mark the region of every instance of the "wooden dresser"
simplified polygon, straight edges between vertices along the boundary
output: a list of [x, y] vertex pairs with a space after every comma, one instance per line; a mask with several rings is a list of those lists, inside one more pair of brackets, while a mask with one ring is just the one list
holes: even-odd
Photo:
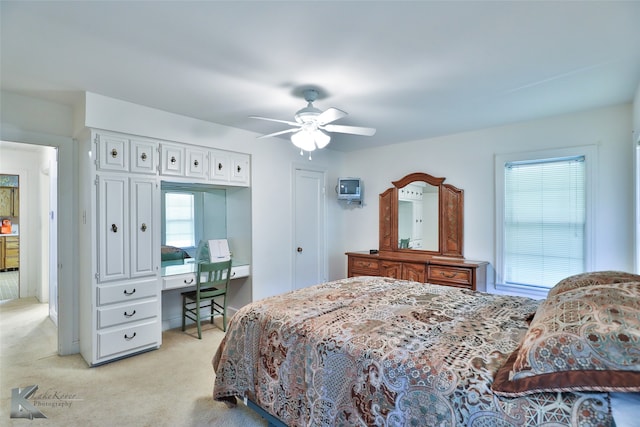
[[347, 252], [348, 262], [348, 277], [361, 276], [382, 276], [427, 283], [431, 283], [464, 288], [472, 290], [486, 291], [487, 275], [487, 262], [481, 261], [472, 261], [464, 259], [430, 255], [426, 254], [391, 251], [382, 251], [376, 255], [363, 251], [361, 252]]

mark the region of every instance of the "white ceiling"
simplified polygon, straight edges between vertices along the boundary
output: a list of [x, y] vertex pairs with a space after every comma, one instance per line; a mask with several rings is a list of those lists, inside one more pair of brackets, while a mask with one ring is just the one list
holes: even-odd
[[468, 1], [323, 1], [137, 1], [44, 2], [0, 1], [0, 81], [1, 89], [68, 103], [86, 91], [184, 115], [265, 134], [285, 129], [286, 125], [247, 118], [252, 115], [291, 120], [295, 111], [305, 106], [299, 90], [310, 85], [319, 88], [323, 95], [314, 105], [322, 110], [333, 106], [351, 114], [335, 123], [378, 128], [375, 137], [334, 135], [330, 148], [347, 151], [471, 130], [631, 101], [640, 81], [640, 1]]

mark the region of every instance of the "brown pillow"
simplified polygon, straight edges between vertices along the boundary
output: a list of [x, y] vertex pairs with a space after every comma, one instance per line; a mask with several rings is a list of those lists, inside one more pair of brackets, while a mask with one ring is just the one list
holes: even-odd
[[496, 394], [506, 396], [520, 396], [540, 392], [577, 391], [640, 391], [640, 281], [634, 282], [597, 285], [573, 289], [548, 298], [540, 305], [522, 342], [497, 373], [492, 388]]
[[587, 286], [609, 284], [613, 283], [632, 282], [640, 281], [640, 275], [619, 271], [601, 271], [597, 272], [592, 272], [577, 274], [566, 278], [557, 283], [549, 292], [547, 298], [569, 290]]

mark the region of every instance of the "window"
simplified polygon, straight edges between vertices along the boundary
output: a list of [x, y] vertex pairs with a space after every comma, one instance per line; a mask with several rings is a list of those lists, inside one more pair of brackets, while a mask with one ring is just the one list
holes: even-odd
[[194, 195], [189, 193], [183, 193], [165, 192], [165, 239], [166, 245], [180, 247], [191, 247], [195, 246], [195, 220]]
[[589, 203], [588, 172], [588, 163], [594, 150], [586, 147], [578, 149], [554, 151], [549, 153], [533, 153], [526, 155], [498, 156], [496, 164], [497, 200], [497, 228], [498, 232], [496, 269], [499, 286], [535, 289], [545, 291], [567, 276], [588, 271], [589, 267]]

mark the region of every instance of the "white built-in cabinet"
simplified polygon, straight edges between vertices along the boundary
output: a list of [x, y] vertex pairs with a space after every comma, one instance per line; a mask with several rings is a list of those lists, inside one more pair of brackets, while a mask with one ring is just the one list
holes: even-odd
[[177, 178], [187, 178], [191, 181], [225, 185], [250, 186], [250, 163], [248, 154], [231, 152], [220, 150], [169, 143], [161, 143], [161, 158], [160, 175]]
[[[157, 178], [158, 142], [151, 140], [92, 130], [84, 144], [91, 159], [82, 172], [88, 176], [82, 177], [83, 223], [87, 229], [83, 236], [83, 263], [80, 294], [81, 336], [81, 354], [90, 365], [95, 365], [161, 346], [161, 291], [159, 279], [160, 263], [160, 183]], [[86, 257], [86, 253], [92, 253], [91, 260]]]
[[160, 189], [161, 180], [171, 180], [249, 186], [249, 155], [131, 136], [99, 130], [89, 130], [80, 143], [90, 160], [81, 165], [81, 203], [83, 207], [81, 231], [80, 344], [82, 356], [92, 366], [160, 347], [162, 338], [162, 279], [160, 275], [161, 220]]

